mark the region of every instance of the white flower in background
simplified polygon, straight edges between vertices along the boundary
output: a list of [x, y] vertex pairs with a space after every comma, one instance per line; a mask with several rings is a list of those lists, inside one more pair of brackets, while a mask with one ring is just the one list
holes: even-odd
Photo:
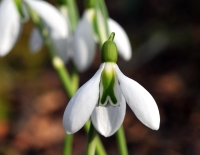
[[13, 0], [2, 0], [0, 6], [0, 56], [4, 56], [12, 49], [18, 38], [20, 31], [21, 25], [21, 21], [20, 16]]
[[[71, 34], [62, 40], [60, 40], [59, 44], [62, 50], [58, 51], [62, 58], [65, 58], [63, 62], [67, 63], [70, 57], [72, 59], [75, 65], [80, 72], [87, 70], [92, 63], [94, 59], [96, 52], [96, 44], [98, 40], [94, 31], [93, 30], [94, 20], [95, 10], [93, 9], [86, 9], [75, 30], [74, 34]], [[132, 54], [131, 47], [128, 37], [126, 33], [120, 25], [113, 20], [112, 19], [108, 19], [108, 21], [109, 29], [118, 33], [119, 34], [117, 38], [116, 37], [116, 42], [119, 46], [119, 54], [126, 60], [130, 60]], [[39, 50], [42, 46], [43, 42], [39, 33], [35, 29], [32, 33], [30, 43], [31, 50], [34, 52]], [[62, 7], [60, 10], [63, 15], [66, 19], [67, 24], [68, 22], [68, 14], [66, 8]], [[52, 35], [52, 40], [57, 40], [54, 35], [53, 37]], [[63, 52], [66, 56], [62, 56]]]
[[[82, 71], [86, 70], [91, 64], [93, 61], [96, 51], [96, 43], [94, 42], [98, 42], [97, 36], [93, 30], [94, 21], [95, 11], [94, 9], [86, 9], [81, 20], [80, 20], [76, 29], [75, 32], [73, 40], [74, 40], [73, 45], [73, 54], [74, 54], [73, 58], [74, 62], [79, 70]], [[118, 35], [115, 41], [118, 46], [119, 51], [119, 55], [125, 59], [126, 60], [130, 60], [132, 55], [132, 52], [130, 42], [126, 33], [120, 25], [112, 19], [108, 18], [108, 24], [110, 32], [109, 33], [113, 32], [113, 31], [117, 33]], [[101, 29], [102, 33], [105, 31], [103, 25], [98, 25], [98, 28]], [[101, 19], [101, 14], [98, 14]]]
[[[56, 48], [60, 54], [65, 61], [68, 57], [66, 50], [66, 38], [68, 35], [68, 30], [66, 21], [57, 9], [48, 3], [44, 1], [36, 0], [23, 0], [22, 3], [23, 6], [21, 6], [24, 12], [23, 12], [27, 17], [27, 14], [26, 9], [24, 3], [25, 3], [37, 13], [44, 22], [47, 27], [50, 31], [50, 35]], [[3, 56], [7, 54], [12, 48], [17, 40], [18, 37], [20, 32], [21, 24], [21, 20], [20, 15], [17, 9], [16, 5], [13, 0], [2, 0], [0, 7], [0, 21], [1, 25], [0, 30], [0, 56]], [[39, 48], [42, 44], [42, 40], [37, 30], [34, 30], [34, 34], [31, 41], [31, 49], [34, 51]]]
[[[80, 72], [82, 72], [86, 70], [91, 64], [94, 58], [95, 54], [95, 42], [93, 38], [93, 29], [90, 17], [91, 19], [91, 15], [89, 12], [84, 14], [82, 19], [80, 20], [74, 33], [75, 34], [70, 34], [58, 42], [59, 43], [60, 43], [61, 50], [57, 49], [61, 58], [63, 59], [66, 64], [70, 58], [72, 59], [75, 64], [75, 65]], [[32, 32], [30, 42], [31, 51], [35, 52], [39, 50], [42, 46], [43, 44], [43, 40], [36, 28]], [[67, 11], [63, 6], [60, 10], [63, 15], [63, 20], [65, 17], [65, 21], [68, 25], [68, 15]], [[51, 35], [53, 41], [56, 40], [55, 35]], [[63, 53], [67, 54], [64, 58], [63, 55], [62, 57]], [[67, 27], [69, 32], [69, 24]]]
[[76, 132], [83, 127], [90, 117], [94, 126], [98, 132], [106, 137], [113, 135], [119, 128], [124, 120], [126, 108], [126, 101], [138, 119], [144, 124], [150, 128], [154, 130], [158, 130], [160, 121], [159, 111], [155, 101], [149, 92], [139, 84], [135, 81], [127, 77], [121, 72], [116, 63], [117, 59], [117, 48], [113, 41], [114, 34], [112, 33], [108, 41], [104, 43], [101, 55], [102, 63], [99, 69], [94, 76], [79, 89], [69, 102], [65, 110], [63, 120], [63, 124], [67, 134], [72, 134]]
[[[67, 60], [69, 57], [67, 52], [66, 51], [66, 38], [68, 37], [69, 33], [68, 26], [64, 17], [63, 16], [55, 7], [48, 3], [44, 1], [34, 0], [24, 0], [39, 16], [44, 22], [49, 31], [50, 35], [50, 36], [55, 47], [63, 61], [67, 61]], [[42, 46], [43, 44], [43, 40], [37, 28], [34, 28], [31, 35], [30, 44], [31, 51], [34, 52], [38, 51]]]
[[110, 18], [108, 20], [108, 25], [110, 32], [108, 33], [115, 32], [117, 33], [117, 36], [115, 38], [115, 42], [118, 46], [117, 45], [119, 53], [119, 54], [123, 59], [127, 61], [131, 59], [132, 55], [132, 51], [130, 42], [128, 37], [125, 31], [117, 22]]
[[89, 68], [89, 67], [92, 63], [93, 62], [96, 51], [96, 44], [94, 38], [93, 28], [92, 23], [93, 23], [92, 19], [94, 15], [94, 12], [90, 10], [86, 11], [85, 11], [82, 18], [79, 22], [74, 33], [74, 35], [72, 45], [73, 52], [72, 55], [73, 62], [74, 62], [79, 71], [84, 71]]

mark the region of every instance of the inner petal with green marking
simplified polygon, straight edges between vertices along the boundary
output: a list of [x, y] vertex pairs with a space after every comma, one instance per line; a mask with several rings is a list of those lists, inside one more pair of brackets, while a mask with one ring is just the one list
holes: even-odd
[[99, 100], [99, 105], [102, 106], [107, 106], [111, 105], [114, 106], [118, 106], [121, 100], [121, 94], [120, 96], [121, 91], [120, 90], [119, 85], [114, 68], [113, 67], [113, 63], [105, 63], [105, 65], [101, 75], [100, 89]]

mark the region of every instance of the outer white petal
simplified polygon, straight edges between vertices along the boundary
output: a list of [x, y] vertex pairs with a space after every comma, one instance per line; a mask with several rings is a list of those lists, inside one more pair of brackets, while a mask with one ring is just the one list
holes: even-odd
[[37, 28], [34, 28], [31, 33], [31, 35], [29, 45], [32, 52], [35, 53], [41, 49], [44, 43], [42, 38]]
[[67, 28], [71, 27], [70, 26], [69, 16], [68, 12], [68, 8], [67, 7], [62, 5], [63, 6], [61, 6], [58, 8], [60, 12], [63, 16], [67, 24]]
[[115, 65], [115, 69], [120, 83], [120, 87], [124, 97], [125, 97], [125, 99], [128, 104], [139, 120], [144, 124], [150, 128], [154, 130], [158, 130], [160, 122], [160, 118], [158, 108], [155, 101], [149, 92], [139, 84], [135, 81], [125, 76], [119, 69], [117, 65]]
[[130, 42], [128, 37], [126, 33], [122, 27], [115, 21], [114, 20], [109, 18], [108, 20], [108, 24], [110, 33], [113, 32], [115, 32], [115, 36], [114, 41], [116, 44], [118, 49], [119, 55], [125, 59], [126, 60], [130, 60], [132, 55], [132, 51]]
[[83, 126], [89, 118], [92, 113], [94, 109], [97, 104], [99, 96], [99, 85], [101, 73], [103, 69], [104, 65], [103, 63], [100, 67], [100, 68], [92, 78], [79, 89], [70, 101], [67, 106], [65, 110], [63, 120], [63, 124], [65, 129], [68, 134], [72, 134], [76, 132], [83, 127]]
[[45, 22], [52, 31], [56, 31], [60, 36], [65, 37], [68, 35], [68, 29], [67, 24], [63, 16], [55, 7], [44, 1], [38, 0], [24, 0], [31, 8], [39, 14], [39, 15]]
[[20, 32], [20, 25], [21, 25], [20, 21], [20, 17], [12, 0], [2, 0], [0, 7], [0, 56], [3, 56], [7, 54], [12, 48], [17, 40], [18, 37]]
[[79, 71], [84, 71], [89, 68], [94, 58], [95, 54], [95, 47], [96, 47], [93, 34], [93, 30], [90, 17], [88, 16], [91, 16], [91, 12], [90, 11], [86, 11], [83, 17], [78, 24], [76, 30], [75, 30], [73, 46], [74, 51], [73, 56], [73, 60], [76, 66]]
[[[97, 131], [101, 134], [106, 137], [108, 137], [112, 135], [118, 130], [121, 125], [123, 121], [125, 116], [126, 104], [125, 100], [122, 94], [120, 94], [121, 96], [121, 101], [119, 106], [110, 106], [106, 107], [102, 106], [97, 106], [93, 112], [91, 117], [92, 121], [93, 124]], [[120, 87], [119, 90], [117, 91], [120, 91]]]
[[67, 39], [69, 38], [64, 38], [60, 37], [60, 35], [55, 32], [51, 32], [51, 38], [54, 45], [59, 55], [66, 64], [67, 62], [68, 61], [70, 56], [69, 55], [68, 49], [69, 49], [68, 47], [72, 45], [68, 44]]

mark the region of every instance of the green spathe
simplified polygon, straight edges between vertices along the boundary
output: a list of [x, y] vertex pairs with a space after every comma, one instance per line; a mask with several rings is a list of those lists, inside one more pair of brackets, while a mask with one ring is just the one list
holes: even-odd
[[116, 63], [118, 58], [118, 54], [117, 47], [115, 43], [114, 41], [113, 43], [113, 40], [115, 35], [116, 34], [112, 32], [110, 35], [109, 39], [103, 44], [101, 54], [101, 61], [104, 62], [112, 62]]

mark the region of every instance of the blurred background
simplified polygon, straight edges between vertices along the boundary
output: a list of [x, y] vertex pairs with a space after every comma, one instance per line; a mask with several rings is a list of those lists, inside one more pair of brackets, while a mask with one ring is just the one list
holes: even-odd
[[[119, 59], [118, 64], [123, 73], [143, 85], [152, 95], [157, 103], [161, 117], [160, 129], [157, 131], [153, 131], [142, 124], [128, 107], [125, 119], [123, 123], [127, 140], [128, 149], [130, 155], [200, 155], [200, 18], [200, 1], [198, 0], [131, 0], [106, 0], [106, 2], [110, 17], [117, 21], [126, 31], [130, 39], [132, 46], [133, 56], [131, 60], [126, 63], [123, 59]], [[66, 106], [69, 100], [56, 73], [52, 67], [48, 53], [45, 47], [36, 54], [31, 54], [29, 47], [29, 39], [30, 33], [33, 27], [33, 23], [29, 22], [24, 25], [22, 34], [11, 52], [6, 56], [0, 58], [0, 155], [62, 155], [65, 132], [62, 125], [62, 117]], [[73, 155], [80, 155], [85, 153], [87, 139], [85, 131], [81, 130], [74, 135], [73, 151]], [[100, 64], [99, 48], [93, 64], [87, 72], [80, 74], [80, 86], [91, 78], [98, 68]], [[115, 136], [105, 138], [100, 136], [109, 155], [119, 155]], [[81, 16], [84, 9], [82, 0], [77, 1]], [[56, 4], [56, 0], [51, 0], [49, 3]], [[70, 68], [70, 62], [66, 67]]]

